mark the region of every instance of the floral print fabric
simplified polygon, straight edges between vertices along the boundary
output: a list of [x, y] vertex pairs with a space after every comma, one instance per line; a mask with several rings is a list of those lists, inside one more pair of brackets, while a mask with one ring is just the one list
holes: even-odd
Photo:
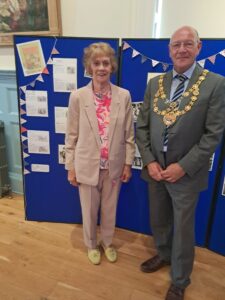
[[111, 91], [110, 91], [106, 94], [102, 94], [94, 93], [94, 101], [96, 108], [96, 114], [98, 123], [99, 133], [101, 145], [101, 154], [100, 165], [100, 169], [108, 169], [109, 165], [108, 159], [109, 145], [108, 141], [109, 139], [109, 127], [110, 115], [111, 95]]

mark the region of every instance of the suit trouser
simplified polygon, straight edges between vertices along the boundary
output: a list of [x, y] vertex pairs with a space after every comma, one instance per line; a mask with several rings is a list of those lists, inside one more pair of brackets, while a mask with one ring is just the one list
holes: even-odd
[[174, 285], [184, 288], [190, 284], [190, 275], [193, 269], [195, 237], [194, 227], [195, 219], [195, 209], [199, 194], [198, 192], [188, 191], [177, 191], [174, 184], [162, 182], [157, 182], [151, 179], [149, 184], [151, 227], [153, 233], [154, 239], [159, 256], [163, 259], [171, 262], [171, 277]]
[[110, 245], [112, 241], [115, 229], [116, 212], [118, 199], [121, 183], [121, 179], [114, 180], [110, 179], [109, 175], [108, 170], [100, 170], [98, 186], [92, 186], [84, 184], [79, 184], [79, 192], [82, 211], [84, 244], [90, 249], [96, 248], [97, 244], [97, 231], [98, 213], [100, 208], [100, 238], [103, 243], [106, 247]]

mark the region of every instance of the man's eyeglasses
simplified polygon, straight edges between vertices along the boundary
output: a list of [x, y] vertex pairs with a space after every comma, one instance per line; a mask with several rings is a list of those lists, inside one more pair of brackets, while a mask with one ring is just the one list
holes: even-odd
[[180, 49], [181, 45], [182, 46], [186, 49], [190, 49], [194, 48], [194, 47], [196, 44], [196, 42], [190, 41], [187, 41], [183, 42], [174, 42], [170, 43], [170, 47], [174, 50], [176, 50]]

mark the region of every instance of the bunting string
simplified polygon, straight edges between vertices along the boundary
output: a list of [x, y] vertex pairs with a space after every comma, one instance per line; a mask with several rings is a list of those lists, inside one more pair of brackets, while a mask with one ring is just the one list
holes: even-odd
[[51, 56], [59, 54], [59, 52], [56, 48], [57, 40], [56, 36], [55, 38], [53, 46], [50, 54], [47, 60], [45, 67], [42, 71], [42, 73], [38, 74], [36, 78], [27, 84], [19, 87], [19, 95], [20, 99], [19, 100], [20, 108], [20, 112], [21, 118], [20, 116], [21, 129], [20, 127], [21, 134], [22, 148], [23, 152], [24, 170], [24, 175], [30, 174], [31, 171], [28, 170], [29, 164], [26, 160], [30, 155], [28, 154], [28, 150], [27, 139], [28, 141], [27, 135], [27, 131], [26, 124], [24, 124], [28, 121], [23, 117], [26, 117], [26, 91], [29, 86], [33, 88], [34, 88], [37, 81], [42, 82], [44, 82], [43, 74], [48, 75], [49, 75], [48, 66], [53, 64], [53, 60]]
[[[170, 63], [153, 59], [153, 58], [148, 57], [144, 54], [140, 52], [136, 49], [131, 46], [130, 44], [125, 41], [123, 43], [122, 50], [124, 51], [128, 49], [131, 49], [132, 51], [132, 55], [131, 53], [132, 58], [137, 58], [135, 57], [141, 56], [141, 63], [145, 63], [148, 60], [153, 68], [160, 64], [165, 72], [169, 67], [173, 65], [174, 64]], [[219, 55], [223, 55], [221, 56], [225, 57], [225, 49], [222, 50], [214, 54], [197, 61], [204, 69], [205, 65], [205, 64], [207, 60], [211, 62], [213, 64], [215, 64], [216, 60], [216, 57]]]

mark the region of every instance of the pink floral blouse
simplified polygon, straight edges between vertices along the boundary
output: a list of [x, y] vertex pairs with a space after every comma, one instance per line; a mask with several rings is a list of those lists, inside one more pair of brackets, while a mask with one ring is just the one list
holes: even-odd
[[102, 95], [97, 94], [99, 93], [94, 93], [94, 101], [96, 108], [96, 112], [98, 124], [100, 140], [101, 144], [101, 152], [100, 165], [100, 169], [108, 169], [109, 165], [108, 159], [109, 143], [108, 145], [109, 135], [109, 127], [110, 115], [111, 95], [111, 91], [107, 92], [109, 93]]

